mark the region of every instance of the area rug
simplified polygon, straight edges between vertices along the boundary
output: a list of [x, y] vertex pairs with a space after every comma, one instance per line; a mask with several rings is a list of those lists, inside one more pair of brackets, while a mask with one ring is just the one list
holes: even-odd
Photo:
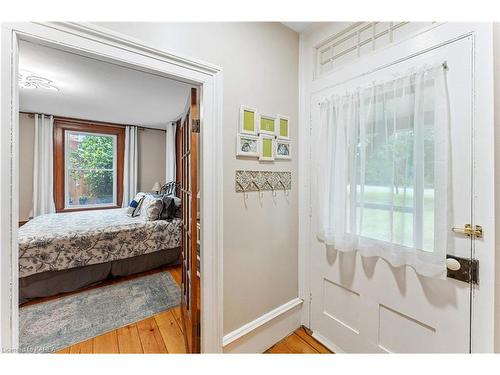
[[168, 271], [150, 275], [119, 283], [86, 291], [47, 302], [20, 308], [19, 315], [19, 331], [20, 352], [37, 353], [53, 352], [120, 327], [136, 322], [179, 305], [180, 301], [180, 289]]

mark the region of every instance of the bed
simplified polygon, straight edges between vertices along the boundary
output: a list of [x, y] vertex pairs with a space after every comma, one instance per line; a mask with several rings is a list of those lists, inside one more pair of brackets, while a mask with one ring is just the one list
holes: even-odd
[[177, 263], [180, 255], [180, 219], [147, 221], [140, 217], [127, 217], [125, 208], [40, 215], [19, 228], [19, 299], [21, 304], [32, 298], [43, 297], [76, 290], [114, 276], [124, 276], [152, 269], [164, 265]]

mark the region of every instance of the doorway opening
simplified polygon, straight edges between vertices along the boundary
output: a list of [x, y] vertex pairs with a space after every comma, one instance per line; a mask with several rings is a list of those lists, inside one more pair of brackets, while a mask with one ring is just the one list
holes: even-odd
[[[54, 212], [42, 213], [31, 206], [27, 220], [21, 220], [23, 204], [33, 200], [24, 196], [30, 185], [50, 189], [49, 179], [33, 175], [38, 181], [25, 183], [22, 169], [14, 169], [10, 175], [12, 194], [10, 264], [1, 263], [12, 276], [9, 294], [3, 293], [8, 286], [2, 283], [2, 298], [8, 297], [9, 311], [2, 311], [2, 323], [9, 320], [9, 330], [3, 331], [2, 346], [8, 350], [53, 352], [51, 343], [25, 349], [24, 333], [37, 333], [40, 313], [46, 304], [58, 304], [62, 312], [87, 310], [90, 316], [105, 312], [110, 316], [117, 312], [123, 324], [119, 327], [104, 326], [85, 339], [74, 331], [65, 337], [67, 346], [56, 348], [65, 352], [88, 351], [92, 341], [92, 352], [113, 351], [132, 351], [123, 337], [134, 335], [134, 325], [143, 352], [216, 352], [222, 349], [219, 278], [218, 247], [212, 246], [220, 240], [221, 223], [218, 219], [205, 227], [203, 218], [214, 213], [206, 210], [217, 204], [216, 214], [220, 217], [219, 196], [205, 204], [204, 194], [215, 194], [221, 174], [205, 177], [206, 170], [218, 167], [219, 157], [207, 167], [203, 152], [213, 152], [215, 127], [208, 129], [221, 116], [216, 104], [219, 97], [218, 69], [213, 67], [201, 74], [196, 62], [185, 62], [184, 71], [167, 59], [153, 67], [154, 58], [142, 55], [131, 46], [127, 50], [130, 56], [119, 58], [115, 48], [108, 52], [82, 48], [84, 38], [71, 36], [63, 25], [59, 35], [45, 38], [50, 28], [38, 25], [29, 38], [21, 30], [10, 30], [14, 36], [10, 51], [22, 61], [22, 44], [28, 43], [116, 70], [128, 70], [130, 74], [148, 76], [151, 81], [166, 82], [177, 88], [187, 89], [182, 109], [175, 118], [165, 118], [161, 130], [145, 121], [133, 121], [90, 115], [69, 115], [63, 111], [75, 109], [64, 105], [55, 110], [24, 109], [23, 89], [29, 91], [28, 97], [38, 90], [48, 90], [52, 95], [72, 91], [56, 80], [31, 71], [18, 75], [17, 59], [13, 59], [11, 79], [13, 100], [7, 108], [12, 114], [11, 126], [16, 136], [8, 141], [15, 146], [9, 156], [14, 166], [23, 159], [24, 122], [33, 122], [41, 145], [48, 142], [41, 130], [51, 125], [53, 147], [32, 147], [41, 160], [44, 152], [52, 157], [53, 184]], [[163, 158], [163, 168], [139, 168], [141, 153], [158, 151], [158, 144], [144, 144], [145, 139], [175, 146], [176, 151], [170, 155], [171, 167], [167, 167], [166, 146], [155, 155], [149, 155], [149, 163]], [[135, 312], [117, 307], [127, 305], [120, 296], [132, 296], [137, 290], [145, 304], [137, 306]], [[29, 316], [37, 323], [27, 325], [22, 311], [31, 308]], [[21, 279], [43, 273], [34, 271], [46, 271], [44, 277], [27, 281]], [[126, 95], [128, 90], [119, 90], [125, 79], [111, 89]], [[134, 188], [133, 174], [146, 185]], [[162, 108], [155, 102], [158, 113], [177, 99], [173, 97]], [[33, 157], [33, 163], [44, 164], [39, 171], [51, 164]], [[156, 313], [165, 313], [161, 318], [147, 312], [168, 307]], [[41, 249], [55, 249], [56, 256], [46, 253]], [[85, 306], [76, 310], [68, 301]], [[123, 109], [118, 115], [124, 115], [129, 108], [121, 103]], [[80, 94], [90, 80], [83, 79]], [[118, 214], [122, 223], [111, 224]], [[59, 66], [53, 64], [52, 71], [57, 74]], [[103, 303], [87, 304], [93, 298]], [[138, 84], [134, 95], [145, 87]], [[46, 104], [51, 101], [38, 98], [39, 103]], [[136, 149], [142, 138], [142, 152]], [[45, 289], [41, 296], [31, 293]], [[82, 69], [80, 78], [90, 73]], [[50, 215], [50, 221], [37, 218]], [[140, 99], [132, 95], [132, 104]], [[118, 111], [109, 110], [112, 118]], [[40, 236], [41, 231], [53, 238]], [[91, 90], [94, 97], [102, 94]], [[38, 195], [33, 203], [41, 203]], [[115, 101], [101, 101], [109, 105]], [[129, 306], [138, 303], [136, 298]]]

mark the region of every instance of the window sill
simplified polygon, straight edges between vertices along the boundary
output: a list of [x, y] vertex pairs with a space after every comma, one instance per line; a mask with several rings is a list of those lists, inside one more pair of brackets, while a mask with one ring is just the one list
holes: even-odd
[[74, 212], [85, 211], [99, 210], [114, 209], [121, 208], [121, 206], [115, 205], [114, 206], [96, 207], [89, 207], [83, 208], [85, 207], [73, 208], [68, 208], [57, 210], [56, 209], [56, 213]]

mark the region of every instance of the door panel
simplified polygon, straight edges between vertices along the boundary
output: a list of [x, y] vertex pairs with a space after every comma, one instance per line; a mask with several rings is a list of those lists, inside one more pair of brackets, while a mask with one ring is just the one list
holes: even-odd
[[[467, 283], [451, 279], [441, 280], [419, 276], [409, 267], [394, 268], [381, 258], [364, 258], [356, 253], [342, 253], [327, 248], [316, 239], [316, 212], [318, 208], [316, 179], [313, 173], [311, 181], [312, 186], [311, 251], [311, 329], [347, 352], [398, 352], [403, 353], [426, 352], [470, 352], [470, 306], [471, 286]], [[472, 222], [472, 119], [473, 115], [472, 46], [472, 37], [466, 37], [366, 76], [361, 77], [315, 95], [311, 98], [312, 118], [312, 140], [316, 137], [319, 121], [319, 103], [324, 97], [362, 87], [375, 80], [391, 79], [395, 74], [403, 74], [409, 70], [427, 64], [431, 66], [446, 61], [448, 66], [447, 79], [450, 107], [451, 134], [453, 225], [459, 227]], [[472, 239], [455, 233], [447, 254], [471, 258]]]
[[181, 240], [182, 272], [182, 293], [181, 304], [183, 327], [188, 353], [200, 353], [200, 271], [199, 258], [200, 243], [199, 232], [200, 224], [197, 198], [199, 194], [198, 179], [199, 119], [198, 96], [197, 89], [192, 88], [191, 93], [191, 105], [188, 115], [182, 124], [180, 131], [181, 153], [181, 172], [182, 226]]

